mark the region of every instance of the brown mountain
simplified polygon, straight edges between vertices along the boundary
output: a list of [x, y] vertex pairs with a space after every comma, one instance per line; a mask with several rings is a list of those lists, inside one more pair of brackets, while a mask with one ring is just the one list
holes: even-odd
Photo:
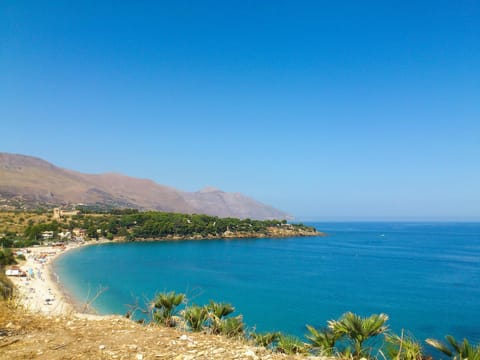
[[0, 204], [15, 204], [24, 207], [34, 207], [40, 205], [57, 205], [74, 204], [101, 205], [113, 207], [125, 207], [173, 212], [206, 214], [215, 216], [260, 219], [278, 219], [291, 218], [288, 214], [278, 210], [238, 193], [227, 193], [214, 188], [206, 188], [198, 192], [184, 192], [171, 187], [158, 184], [151, 180], [135, 178], [115, 173], [93, 174], [86, 174], [61, 168], [41, 159], [29, 156], [5, 153], [0, 153]]

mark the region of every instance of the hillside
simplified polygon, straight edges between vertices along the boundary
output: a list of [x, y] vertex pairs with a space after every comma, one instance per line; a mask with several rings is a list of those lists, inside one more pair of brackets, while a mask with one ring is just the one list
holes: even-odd
[[204, 214], [222, 217], [230, 217], [260, 219], [280, 219], [291, 218], [288, 214], [239, 193], [227, 193], [217, 189], [209, 188], [196, 192], [186, 192], [167, 186], [158, 184], [151, 180], [131, 177], [116, 173], [92, 174], [85, 174], [75, 171], [61, 168], [39, 158], [16, 154], [0, 153], [0, 208], [9, 209], [34, 209], [39, 206], [54, 206], [72, 204], [98, 205], [107, 207], [136, 208], [142, 210], [154, 210], [171, 212]]
[[247, 360], [272, 359], [305, 359], [300, 355], [288, 355], [272, 352], [244, 341], [231, 339], [221, 336], [198, 333], [187, 333], [180, 330], [155, 326], [143, 326], [119, 316], [91, 317], [82, 317], [73, 315], [54, 317], [49, 317], [28, 313], [20, 308], [12, 308], [0, 302], [0, 358], [5, 359], [158, 359], [172, 359], [185, 360], [190, 359], [223, 360], [243, 359]]

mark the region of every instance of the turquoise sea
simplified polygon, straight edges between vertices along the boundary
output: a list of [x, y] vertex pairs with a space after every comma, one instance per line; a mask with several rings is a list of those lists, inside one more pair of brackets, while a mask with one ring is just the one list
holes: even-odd
[[323, 328], [327, 320], [337, 318], [347, 310], [363, 315], [384, 312], [390, 316], [390, 325], [393, 330], [409, 329], [418, 340], [451, 334], [459, 338], [466, 337], [475, 343], [480, 341], [480, 223], [359, 223], [310, 223], [320, 230], [328, 233], [328, 237], [315, 237], [280, 239], [219, 240], [109, 244], [84, 247], [65, 254], [54, 263], [54, 269], [67, 291], [80, 301], [91, 298], [99, 286], [109, 287], [94, 304], [98, 312], [126, 314], [126, 305], [152, 298], [156, 292], [172, 290], [186, 293], [191, 302], [202, 304], [210, 299], [232, 303], [248, 325], [259, 331], [277, 330], [303, 337], [306, 323]]

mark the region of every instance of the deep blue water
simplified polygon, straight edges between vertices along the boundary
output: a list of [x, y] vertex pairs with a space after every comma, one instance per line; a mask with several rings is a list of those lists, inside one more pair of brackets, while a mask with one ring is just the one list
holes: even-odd
[[134, 304], [136, 297], [142, 302], [160, 291], [173, 290], [186, 293], [191, 301], [202, 305], [210, 299], [232, 303], [250, 327], [255, 326], [257, 331], [278, 330], [300, 336], [305, 335], [305, 324], [324, 327], [327, 320], [337, 318], [347, 310], [363, 315], [383, 312], [389, 315], [391, 328], [399, 332], [402, 328], [410, 330], [419, 340], [451, 334], [459, 338], [466, 337], [475, 342], [480, 342], [480, 223], [314, 223], [317, 228], [328, 233], [327, 237], [275, 239], [219, 240], [110, 244], [86, 247], [69, 252], [55, 262], [54, 269], [69, 292], [80, 301], [92, 296], [100, 284], [109, 288], [94, 304], [99, 313], [126, 313], [126, 304]]

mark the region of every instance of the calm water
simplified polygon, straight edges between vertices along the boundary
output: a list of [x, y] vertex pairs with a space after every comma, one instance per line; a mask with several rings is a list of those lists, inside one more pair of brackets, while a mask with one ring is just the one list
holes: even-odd
[[54, 268], [68, 291], [81, 301], [92, 296], [100, 285], [109, 288], [94, 304], [100, 313], [126, 313], [126, 304], [152, 297], [158, 291], [173, 290], [186, 293], [192, 302], [202, 304], [211, 299], [233, 303], [246, 322], [259, 331], [279, 330], [300, 336], [305, 334], [305, 323], [323, 327], [328, 319], [338, 318], [343, 312], [350, 311], [363, 315], [384, 312], [390, 316], [390, 325], [395, 330], [408, 329], [420, 340], [429, 337], [442, 337], [447, 334], [468, 338], [476, 343], [480, 341], [480, 223], [314, 223], [317, 228], [328, 233], [329, 237], [276, 239], [224, 240], [114, 244], [85, 247], [68, 253], [55, 262]]

